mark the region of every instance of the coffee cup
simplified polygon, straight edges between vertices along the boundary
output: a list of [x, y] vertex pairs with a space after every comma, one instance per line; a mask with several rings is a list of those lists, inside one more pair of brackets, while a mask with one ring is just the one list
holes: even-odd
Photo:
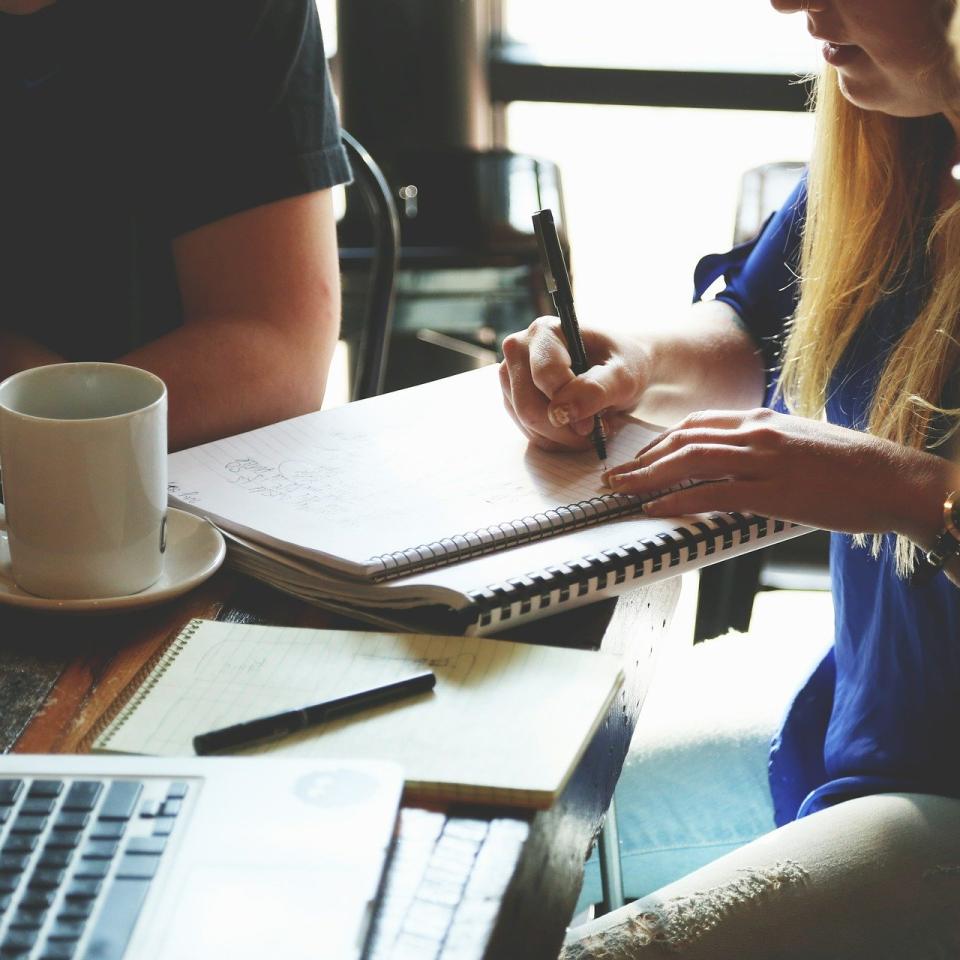
[[0, 474], [13, 579], [20, 588], [37, 596], [59, 599], [90, 599], [124, 596], [140, 592], [158, 580], [163, 570], [167, 492], [167, 399], [164, 381], [147, 371], [117, 363], [79, 362], [48, 365], [19, 372], [0, 383]]

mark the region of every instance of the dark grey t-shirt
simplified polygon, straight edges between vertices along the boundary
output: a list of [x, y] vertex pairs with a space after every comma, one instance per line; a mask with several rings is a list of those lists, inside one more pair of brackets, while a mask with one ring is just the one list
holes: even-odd
[[347, 181], [351, 173], [340, 139], [314, 0], [62, 0], [30, 16], [0, 16], [0, 326], [25, 334], [71, 359], [111, 359], [176, 327], [183, 319], [170, 244], [177, 235], [246, 209]]

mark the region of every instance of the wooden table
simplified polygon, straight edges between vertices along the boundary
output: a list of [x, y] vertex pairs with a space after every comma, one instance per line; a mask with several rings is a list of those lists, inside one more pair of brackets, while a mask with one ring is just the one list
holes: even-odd
[[[585, 861], [611, 799], [655, 663], [658, 647], [680, 592], [677, 577], [612, 600], [569, 611], [502, 635], [506, 638], [607, 651], [622, 657], [626, 682], [560, 799], [551, 809], [534, 814], [510, 809], [452, 807], [430, 810], [404, 804], [398, 844], [389, 871], [372, 960], [555, 960], [578, 895]], [[50, 615], [4, 609], [0, 615], [0, 747], [32, 753], [77, 752], [92, 725], [144, 663], [188, 618], [199, 617], [323, 627], [351, 624], [223, 570], [200, 589], [173, 603], [137, 613], [90, 617]], [[458, 863], [466, 857], [474, 863], [465, 886], [456, 880]]]

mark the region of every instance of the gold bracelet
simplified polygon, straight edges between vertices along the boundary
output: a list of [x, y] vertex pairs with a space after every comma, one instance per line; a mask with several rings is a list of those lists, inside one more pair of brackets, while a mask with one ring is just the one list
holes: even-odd
[[944, 529], [956, 540], [960, 543], [960, 491], [954, 491], [947, 495], [943, 505], [943, 513]]

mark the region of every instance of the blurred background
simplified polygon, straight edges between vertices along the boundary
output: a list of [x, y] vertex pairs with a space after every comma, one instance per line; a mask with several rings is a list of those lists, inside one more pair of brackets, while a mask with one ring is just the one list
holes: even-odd
[[[342, 0], [344, 36], [338, 37], [337, 0], [317, 0], [335, 76], [342, 80], [341, 60], [360, 60], [346, 79], [391, 87], [408, 82], [400, 96], [413, 97], [427, 75], [471, 116], [471, 129], [451, 130], [446, 115], [455, 105], [427, 103], [415, 126], [418, 133], [435, 126], [440, 145], [506, 150], [555, 164], [559, 174], [580, 322], [635, 323], [677, 314], [690, 299], [692, 269], [701, 255], [727, 248], [732, 240], [744, 172], [764, 164], [807, 159], [812, 128], [799, 78], [817, 69], [819, 45], [808, 36], [801, 17], [778, 14], [763, 0], [672, 0], [669, 4], [635, 0]], [[389, 169], [400, 143], [376, 142], [396, 131], [363, 110], [377, 104], [377, 95], [357, 97], [342, 89], [346, 124]], [[503, 333], [526, 324], [532, 310], [523, 304], [486, 319], [460, 304], [469, 317], [464, 330], [447, 320], [439, 331], [494, 350]], [[514, 224], [529, 227], [528, 185], [517, 176]], [[428, 65], [411, 78], [409, 59], [400, 51], [400, 71], [387, 69], [398, 62], [396, 44], [406, 44], [408, 56]], [[380, 34], [377, 21], [389, 6], [393, 23]], [[399, 327], [419, 323], [400, 305]], [[422, 199], [430, 182], [415, 184]], [[464, 291], [472, 285], [467, 275], [460, 274]], [[390, 49], [377, 52], [378, 35]]]
[[[807, 35], [803, 17], [778, 15], [766, 0], [453, 0], [317, 0], [344, 127], [366, 147], [379, 165], [399, 219], [399, 261], [384, 389], [396, 389], [498, 361], [503, 338], [553, 307], [546, 296], [530, 216], [542, 206], [553, 209], [569, 261], [581, 323], [629, 326], [681, 321], [692, 297], [692, 272], [700, 257], [751, 237], [791, 190], [809, 154], [813, 131], [809, 80], [820, 60], [818, 44]], [[697, 640], [749, 626], [757, 591], [778, 588], [778, 603], [830, 615], [824, 534], [709, 568], [700, 576], [693, 634]], [[345, 340], [340, 386], [329, 389], [330, 404], [346, 398], [357, 356], [363, 355], [373, 249], [371, 221], [348, 188], [340, 228]], [[782, 612], [781, 621], [802, 624], [808, 618]]]

